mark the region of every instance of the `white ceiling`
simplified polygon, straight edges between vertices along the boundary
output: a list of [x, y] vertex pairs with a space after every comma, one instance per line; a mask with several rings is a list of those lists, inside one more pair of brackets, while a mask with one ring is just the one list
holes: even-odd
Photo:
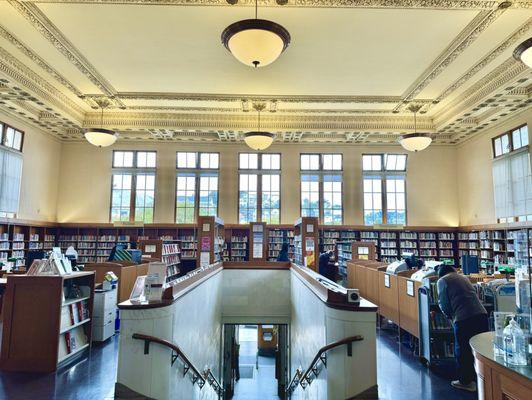
[[[407, 102], [418, 102], [424, 105], [420, 123], [427, 130], [440, 133], [440, 143], [455, 143], [473, 129], [448, 126], [491, 97], [501, 98], [500, 91], [511, 83], [515, 89], [503, 94], [513, 96], [518, 88], [522, 107], [528, 107], [530, 73], [510, 57], [516, 45], [532, 35], [532, 1], [515, 2], [510, 9], [498, 10], [496, 1], [464, 2], [431, 0], [405, 2], [403, 7], [387, 7], [385, 2], [369, 0], [364, 8], [337, 7], [335, 2], [303, 0], [283, 6], [265, 0], [269, 7], [259, 7], [259, 17], [276, 21], [288, 29], [293, 40], [284, 54], [270, 66], [254, 70], [238, 62], [220, 43], [220, 34], [227, 25], [253, 16], [253, 8], [239, 5], [230, 6], [222, 0], [211, 0], [205, 7], [200, 0], [189, 0], [184, 7], [179, 0], [168, 0], [166, 5], [142, 4], [143, 0], [29, 0], [25, 2], [11, 0], [0, 2], [0, 49], [14, 58], [0, 72], [7, 88], [0, 92], [0, 109], [35, 119], [30, 121], [66, 139], [81, 139], [79, 128], [96, 123], [93, 99], [104, 96], [110, 98], [114, 108], [107, 111], [108, 126], [125, 131], [142, 131], [149, 140], [155, 131], [164, 131], [177, 139], [187, 139], [187, 132], [204, 132], [202, 140], [237, 140], [239, 132], [252, 128], [253, 115], [242, 110], [241, 99], [277, 101], [277, 112], [264, 118], [272, 131], [294, 139], [286, 133], [296, 130], [304, 133], [298, 140], [324, 139], [369, 142], [394, 141], [394, 135], [412, 130], [411, 115], [406, 109]], [[501, 83], [489, 92], [481, 82], [499, 67], [506, 75], [496, 74]], [[22, 88], [28, 96], [13, 96], [12, 87]], [[26, 79], [21, 79], [17, 62], [23, 65]], [[483, 126], [479, 118], [472, 127]], [[219, 132], [237, 132], [230, 136]]]

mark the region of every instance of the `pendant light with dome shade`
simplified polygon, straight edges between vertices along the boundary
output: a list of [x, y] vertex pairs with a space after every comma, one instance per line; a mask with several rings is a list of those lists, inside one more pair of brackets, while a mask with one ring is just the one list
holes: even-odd
[[84, 135], [87, 141], [91, 144], [98, 147], [107, 147], [113, 145], [117, 139], [117, 135], [114, 131], [103, 128], [103, 109], [109, 106], [109, 102], [106, 100], [101, 100], [99, 99], [95, 101], [101, 109], [101, 128], [92, 128], [85, 131]]
[[532, 37], [526, 40], [517, 46], [513, 53], [514, 58], [522, 62], [530, 68], [532, 68]]
[[432, 139], [430, 135], [426, 133], [417, 133], [417, 125], [416, 114], [421, 108], [421, 106], [412, 104], [409, 108], [410, 111], [414, 113], [414, 133], [408, 134], [403, 135], [399, 137], [399, 142], [404, 149], [408, 151], [417, 152], [425, 149], [432, 143]]
[[238, 21], [230, 25], [222, 32], [221, 37], [222, 44], [230, 51], [237, 60], [251, 67], [257, 68], [267, 66], [276, 60], [286, 49], [290, 43], [291, 37], [288, 31], [282, 26], [272, 21], [258, 18], [258, 0], [255, 0], [255, 18]]
[[257, 103], [253, 104], [253, 108], [258, 112], [258, 127], [257, 131], [248, 132], [244, 134], [244, 140], [247, 146], [256, 151], [266, 150], [273, 142], [274, 138], [274, 134], [266, 132], [261, 132], [260, 121], [260, 114], [266, 107], [264, 103]]

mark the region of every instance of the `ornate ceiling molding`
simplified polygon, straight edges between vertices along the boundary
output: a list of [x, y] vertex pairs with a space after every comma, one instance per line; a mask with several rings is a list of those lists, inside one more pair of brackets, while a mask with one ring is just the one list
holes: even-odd
[[[122, 100], [149, 100], [172, 101], [210, 101], [215, 102], [248, 100], [256, 102], [265, 102], [275, 100], [285, 103], [358, 103], [394, 104], [403, 99], [399, 96], [346, 96], [324, 95], [281, 95], [245, 94], [185, 93], [153, 92], [118, 92], [115, 97]], [[432, 100], [424, 99], [420, 99], [415, 101], [428, 103]], [[96, 98], [98, 95], [86, 95]]]
[[28, 93], [24, 93], [24, 97], [28, 100], [34, 101], [36, 103], [44, 106], [43, 101], [56, 107], [63, 112], [80, 123], [83, 119], [84, 115], [84, 110], [82, 109], [56, 88], [49, 83], [14, 57], [6, 50], [0, 46], [0, 72], [16, 82], [27, 90], [33, 92], [33, 96]]
[[0, 37], [5, 39], [14, 46], [26, 56], [34, 62], [41, 68], [53, 77], [57, 81], [71, 91], [75, 96], [80, 96], [83, 94], [77, 88], [54, 68], [24, 44], [16, 37], [4, 27], [0, 25]]
[[513, 45], [527, 33], [532, 27], [532, 18], [530, 18], [521, 26], [499, 45], [484, 57], [442, 92], [436, 99], [437, 102], [440, 102], [460, 87], [467, 81], [480, 71], [496, 58]]
[[[326, 8], [377, 8], [410, 9], [473, 10], [488, 10], [497, 8], [499, 1], [487, 0], [369, 0], [288, 0], [288, 3], [281, 7]], [[194, 6], [228, 6], [227, 0], [24, 0], [25, 2], [40, 3], [72, 4], [76, 3], [85, 4], [108, 4], [115, 5], [119, 4], [138, 5]], [[526, 0], [514, 1], [511, 8], [531, 8], [530, 2]], [[260, 7], [280, 7], [275, 0], [259, 0]], [[254, 0], [239, 0], [235, 6], [254, 6]]]
[[95, 68], [75, 47], [59, 30], [40, 10], [35, 4], [13, 0], [6, 0], [23, 16], [62, 54], [82, 73], [105, 94], [112, 97], [117, 92], [112, 86]]
[[406, 91], [403, 96], [404, 100], [408, 102], [412, 100], [442, 72], [465, 50], [478, 38], [480, 34], [492, 24], [505, 10], [505, 8], [489, 11], [481, 11], [460, 33], [450, 44], [423, 73]]
[[481, 103], [486, 98], [496, 93], [501, 96], [506, 92], [508, 92], [515, 88], [512, 83], [524, 77], [528, 78], [532, 76], [532, 72], [522, 63], [517, 61], [511, 57], [504, 62], [494, 70], [476, 83], [455, 99], [442, 110], [434, 116], [434, 122], [435, 126], [441, 129], [460, 114], [465, 112]]
[[[256, 125], [256, 117], [252, 114], [238, 114], [234, 115], [208, 114], [144, 113], [117, 112], [106, 112], [103, 119], [103, 127], [116, 130], [163, 129], [224, 130], [222, 131], [240, 130], [247, 131]], [[323, 130], [374, 131], [382, 131], [408, 133], [414, 129], [412, 116], [360, 116], [356, 117], [338, 116], [302, 116], [271, 114], [264, 114], [260, 121], [264, 129], [275, 132], [294, 131], [310, 132]], [[99, 113], [87, 113], [83, 128], [89, 128], [101, 125]], [[418, 128], [430, 132], [436, 132], [431, 119], [420, 117], [418, 121]]]

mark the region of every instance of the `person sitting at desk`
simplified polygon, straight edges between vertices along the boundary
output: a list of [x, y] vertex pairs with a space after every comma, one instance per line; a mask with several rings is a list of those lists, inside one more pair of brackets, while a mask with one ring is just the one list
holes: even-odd
[[287, 242], [283, 242], [282, 247], [278, 255], [277, 260], [279, 262], [288, 262], [290, 261], [288, 256], [289, 246]]
[[334, 281], [334, 277], [330, 268], [329, 267], [329, 262], [334, 253], [332, 250], [330, 250], [323, 253], [319, 256], [319, 268], [318, 272], [323, 276], [330, 280]]
[[487, 313], [468, 278], [457, 273], [453, 266], [443, 265], [438, 270], [439, 279], [437, 283], [439, 308], [453, 322], [455, 341], [455, 357], [457, 362], [459, 374], [459, 380], [452, 381], [451, 385], [456, 388], [472, 392], [476, 392], [476, 376], [474, 368], [474, 360], [469, 342], [473, 336], [488, 331], [488, 320]]

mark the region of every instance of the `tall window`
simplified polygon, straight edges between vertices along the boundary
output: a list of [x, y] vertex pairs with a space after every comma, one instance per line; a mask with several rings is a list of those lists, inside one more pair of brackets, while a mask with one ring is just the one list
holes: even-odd
[[110, 217], [111, 221], [140, 221], [148, 223], [153, 222], [155, 191], [156, 161], [156, 151], [113, 151], [113, 166], [112, 189], [111, 208]]
[[369, 155], [363, 155], [363, 181], [364, 203], [364, 225], [383, 224], [395, 224], [406, 225], [406, 168], [407, 156], [403, 154], [371, 154]]
[[0, 217], [6, 217], [13, 218], [18, 211], [21, 182], [23, 158], [21, 153], [24, 133], [1, 122], [0, 123]]
[[197, 215], [204, 216], [216, 216], [218, 211], [218, 185], [219, 153], [190, 152], [177, 152], [176, 204], [176, 223], [195, 223]]
[[342, 154], [301, 154], [300, 158], [301, 180], [301, 215], [304, 217], [319, 217], [324, 224], [341, 224], [343, 220], [342, 159]]
[[528, 127], [524, 125], [503, 134], [497, 137], [493, 138], [493, 179], [495, 202], [495, 209], [497, 220], [502, 223], [518, 221], [532, 221], [532, 180], [528, 147]]
[[281, 171], [280, 158], [280, 154], [239, 153], [239, 223], [246, 223], [258, 221], [274, 224], [280, 224], [280, 175]]

